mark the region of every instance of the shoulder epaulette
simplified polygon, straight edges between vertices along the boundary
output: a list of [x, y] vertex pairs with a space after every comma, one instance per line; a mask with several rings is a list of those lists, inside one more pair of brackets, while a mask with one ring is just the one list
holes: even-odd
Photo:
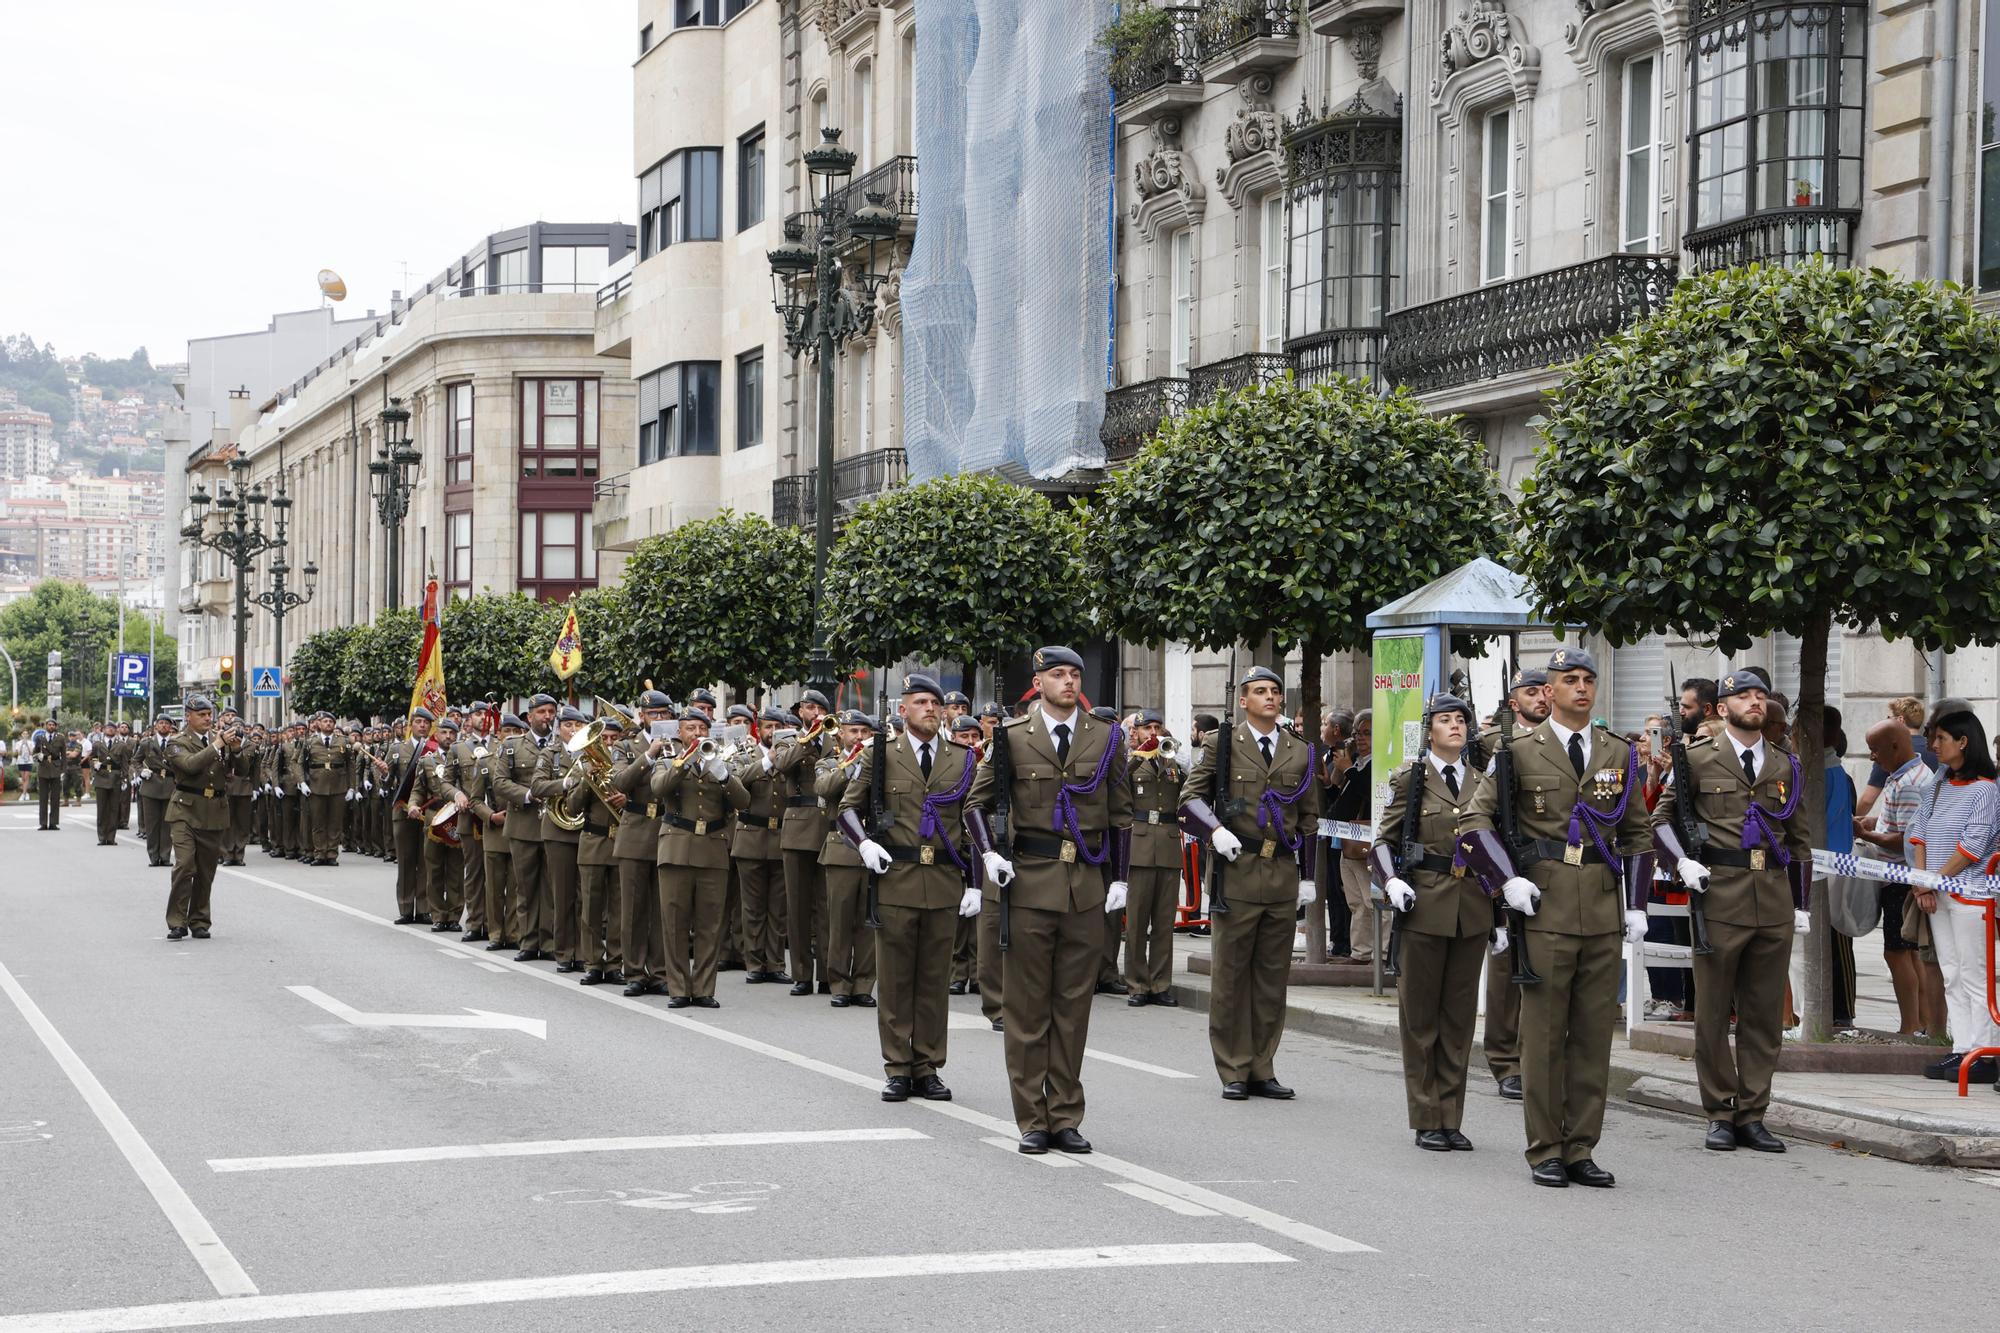
[[1706, 746], [1712, 746], [1715, 742], [1715, 737], [1707, 735], [1701, 735], [1685, 742], [1685, 748], [1691, 751], [1697, 747]]
[[1008, 718], [1002, 719], [1000, 725], [1003, 727], [1013, 727], [1028, 724], [1031, 720], [1031, 716], [1022, 716], [1020, 717]]

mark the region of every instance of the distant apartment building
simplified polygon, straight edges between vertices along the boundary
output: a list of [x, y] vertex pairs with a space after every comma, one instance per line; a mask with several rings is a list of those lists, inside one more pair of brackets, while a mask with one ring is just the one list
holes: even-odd
[[56, 454], [56, 443], [53, 419], [45, 413], [16, 405], [0, 412], [0, 475], [19, 476], [47, 473], [54, 467]]

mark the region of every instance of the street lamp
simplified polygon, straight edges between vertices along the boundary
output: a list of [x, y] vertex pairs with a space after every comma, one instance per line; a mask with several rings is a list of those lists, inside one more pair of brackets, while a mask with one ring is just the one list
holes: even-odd
[[276, 493], [269, 499], [275, 513], [274, 557], [269, 568], [269, 587], [249, 599], [268, 610], [275, 622], [275, 665], [281, 681], [277, 721], [283, 722], [286, 711], [282, 685], [285, 661], [284, 620], [290, 611], [311, 601], [317, 590], [318, 567], [310, 559], [301, 571], [306, 582], [303, 594], [289, 590], [288, 584], [292, 569], [286, 558], [288, 512], [294, 503], [287, 493], [285, 477], [280, 473]]
[[[784, 323], [787, 348], [796, 357], [815, 357], [818, 371], [815, 567], [813, 597], [814, 634], [806, 684], [831, 698], [835, 685], [827, 635], [825, 576], [833, 538], [834, 386], [833, 361], [837, 348], [872, 328], [876, 293], [889, 276], [886, 255], [878, 268], [878, 246], [886, 245], [891, 256], [900, 219], [872, 192], [863, 206], [852, 209], [845, 183], [852, 173], [857, 155], [840, 145], [840, 129], [822, 128], [821, 143], [805, 152], [804, 161], [820, 192], [807, 212], [816, 224], [816, 237], [810, 246], [804, 239], [805, 221], [796, 218], [786, 221], [783, 241], [766, 255], [772, 269], [774, 306]], [[845, 284], [839, 248], [844, 239], [865, 242], [867, 258], [854, 275], [858, 288]]]
[[413, 474], [423, 458], [409, 440], [410, 413], [400, 398], [390, 398], [380, 414], [380, 438], [376, 457], [367, 464], [378, 516], [388, 535], [386, 606], [393, 610], [400, 605], [401, 526], [408, 513], [414, 483]]
[[[245, 477], [250, 465], [248, 458], [237, 457], [228, 463], [233, 479], [222, 483], [213, 497], [199, 484], [189, 498], [195, 517], [182, 531], [184, 537], [196, 544], [219, 552], [234, 565], [236, 576], [234, 657], [239, 666], [244, 662], [249, 610], [248, 573], [257, 555], [281, 543], [264, 532], [262, 510], [268, 499], [260, 483], [245, 489]], [[204, 523], [211, 503], [223, 520], [217, 532], [206, 532]]]

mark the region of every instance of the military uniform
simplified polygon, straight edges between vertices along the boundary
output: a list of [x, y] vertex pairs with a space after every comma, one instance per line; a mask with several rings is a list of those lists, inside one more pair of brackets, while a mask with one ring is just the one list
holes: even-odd
[[[1502, 1087], [1504, 1096], [1510, 1086], [1518, 1093], [1520, 1066], [1520, 1014], [1522, 987], [1511, 980], [1511, 966], [1502, 965], [1497, 959], [1487, 966], [1484, 987], [1482, 1049], [1490, 1074]], [[1500, 733], [1497, 727], [1480, 733], [1479, 744], [1488, 761], [1498, 748]]]
[[719, 782], [708, 774], [705, 761], [696, 756], [684, 764], [661, 764], [651, 778], [651, 792], [661, 807], [662, 835], [655, 853], [664, 949], [664, 969], [672, 1005], [700, 1002], [703, 1007], [718, 1007], [714, 994], [729, 866], [729, 840], [733, 813], [750, 805], [750, 792], [732, 772]]
[[501, 760], [500, 748], [505, 738], [486, 737], [475, 746], [470, 767], [460, 767], [461, 788], [469, 799], [468, 814], [477, 833], [477, 841], [464, 844], [464, 856], [478, 855], [483, 862], [484, 914], [488, 951], [518, 946], [514, 932], [518, 913], [512, 889], [511, 849], [503, 826], [508, 815], [492, 796], [492, 774]]
[[[465, 906], [462, 849], [447, 838], [434, 836], [430, 821], [440, 807], [452, 804], [457, 790], [450, 772], [447, 743], [441, 739], [438, 748], [421, 755], [407, 805], [422, 839], [426, 907], [434, 933], [458, 929]], [[455, 833], [455, 820], [447, 820], [447, 827]]]
[[657, 858], [664, 831], [659, 819], [661, 805], [649, 790], [654, 764], [645, 754], [651, 743], [642, 735], [628, 744], [611, 776], [612, 786], [628, 798], [613, 844], [619, 892], [618, 915], [622, 952], [621, 967], [628, 995], [666, 994]]
[[[579, 956], [586, 969], [583, 984], [622, 980], [623, 958], [615, 839], [625, 815], [608, 807], [584, 778], [584, 761], [579, 758], [572, 770], [574, 781], [568, 804], [571, 809], [582, 809], [585, 815], [577, 851], [579, 894]], [[607, 727], [602, 735], [614, 769], [624, 760], [622, 727]]]
[[824, 845], [829, 821], [816, 792], [817, 767], [833, 748], [831, 716], [820, 734], [807, 741], [794, 737], [773, 746], [772, 761], [777, 774], [785, 783], [785, 807], [779, 842], [781, 851], [786, 898], [786, 927], [794, 994], [831, 990], [827, 963], [829, 940], [823, 873], [819, 861]]
[[1133, 829], [1128, 901], [1126, 905], [1125, 978], [1134, 1006], [1150, 1003], [1177, 1004], [1172, 995], [1173, 927], [1180, 897], [1183, 839], [1177, 815], [1187, 774], [1178, 761], [1154, 756], [1134, 759], [1130, 768]]
[[90, 760], [96, 811], [97, 840], [99, 845], [115, 845], [118, 822], [120, 794], [126, 785], [127, 767], [133, 749], [128, 741], [107, 737], [94, 749]]
[[419, 757], [434, 749], [429, 737], [402, 736], [391, 741], [388, 754], [389, 770], [383, 779], [385, 798], [391, 802], [389, 817], [397, 870], [396, 891], [399, 924], [413, 924], [419, 920], [419, 913], [427, 908], [423, 862], [424, 830], [421, 822], [410, 815], [406, 800], [395, 800], [408, 783], [413, 794]]
[[53, 730], [44, 730], [35, 744], [36, 778], [41, 830], [59, 830], [62, 805], [65, 738]]
[[[557, 799], [566, 789], [578, 761], [567, 749], [559, 728], [543, 748], [529, 788], [540, 806], [543, 868], [553, 953], [560, 972], [582, 971], [580, 940], [579, 865], [581, 830], [564, 829], [552, 817]], [[566, 709], [564, 721], [573, 710]]]
[[[166, 764], [175, 788], [163, 818], [171, 833], [174, 852], [170, 894], [166, 915], [170, 938], [180, 938], [182, 931], [190, 931], [198, 938], [206, 937], [212, 924], [211, 899], [213, 880], [228, 819], [225, 785], [227, 761], [225, 752], [190, 729], [174, 735], [166, 744]], [[188, 702], [189, 713], [209, 711], [199, 699]]]
[[510, 871], [516, 906], [516, 925], [513, 933], [520, 947], [519, 962], [554, 956], [549, 951], [554, 920], [549, 904], [545, 870], [542, 807], [530, 790], [546, 744], [551, 743], [552, 732], [538, 736], [531, 731], [504, 741], [490, 768], [489, 800], [508, 811], [504, 829], [511, 852]]
[[139, 739], [133, 761], [139, 780], [138, 792], [140, 833], [146, 841], [149, 866], [164, 866], [170, 863], [171, 849], [164, 817], [167, 804], [173, 793], [173, 781], [166, 762], [166, 743], [173, 733], [163, 737], [155, 731]]
[[[746, 981], [756, 983], [789, 980], [783, 970], [785, 943], [782, 927], [785, 911], [781, 841], [788, 784], [778, 773], [769, 753], [754, 746], [736, 766], [736, 773], [751, 795], [750, 804], [737, 816], [730, 851], [739, 897]], [[767, 714], [766, 722], [776, 721]]]
[[300, 745], [297, 767], [309, 792], [306, 802], [312, 841], [307, 853], [317, 864], [337, 865], [342, 840], [348, 794], [355, 789], [358, 781], [355, 756], [346, 738], [335, 731], [310, 733]]
[[[878, 971], [874, 933], [866, 926], [865, 899], [865, 867], [857, 853], [829, 820], [819, 859], [827, 921], [823, 966], [834, 1004], [844, 1008], [860, 996], [872, 1001]], [[843, 769], [835, 757], [822, 760], [815, 775], [815, 792], [826, 812], [838, 812], [860, 768], [860, 761]], [[849, 714], [861, 721], [865, 715]]]

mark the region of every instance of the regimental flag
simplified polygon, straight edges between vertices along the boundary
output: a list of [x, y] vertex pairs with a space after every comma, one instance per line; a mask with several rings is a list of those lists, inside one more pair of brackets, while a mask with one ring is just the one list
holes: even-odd
[[575, 607], [573, 599], [567, 609], [566, 616], [555, 644], [549, 656], [550, 667], [559, 679], [567, 681], [580, 670], [583, 663], [583, 651]]
[[434, 717], [443, 718], [447, 707], [447, 698], [442, 660], [441, 627], [441, 596], [438, 582], [432, 578], [426, 585], [422, 614], [422, 638], [411, 700], [411, 710], [421, 706], [430, 710]]

